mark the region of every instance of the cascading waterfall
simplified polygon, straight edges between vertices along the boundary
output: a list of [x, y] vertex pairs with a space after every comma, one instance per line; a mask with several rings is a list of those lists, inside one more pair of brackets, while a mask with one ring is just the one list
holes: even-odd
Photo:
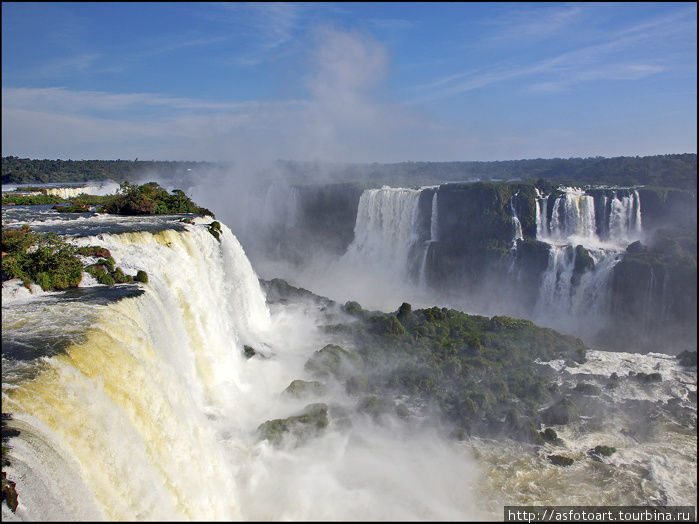
[[127, 273], [144, 267], [150, 276], [143, 295], [106, 305], [82, 340], [64, 353], [42, 362], [38, 375], [31, 381], [3, 385], [3, 409], [14, 413], [13, 425], [21, 429], [22, 437], [13, 440], [12, 462], [18, 477], [28, 479], [18, 485], [23, 506], [30, 509], [28, 519], [199, 520], [240, 518], [236, 502], [230, 495], [236, 490], [230, 470], [230, 449], [217, 421], [225, 419], [228, 433], [245, 426], [255, 406], [240, 394], [251, 386], [240, 370], [242, 343], [256, 343], [255, 334], [269, 325], [270, 317], [257, 278], [241, 247], [228, 228], [223, 225], [220, 245], [204, 228], [192, 226], [185, 233], [168, 230], [156, 234], [144, 232], [84, 238], [81, 242], [106, 246]]
[[352, 266], [368, 267], [384, 271], [401, 281], [409, 277], [409, 256], [412, 248], [419, 239], [416, 230], [416, 222], [418, 218], [420, 190], [384, 186], [383, 188], [365, 190], [360, 197], [354, 231], [354, 239], [340, 262]]
[[430, 239], [426, 241], [419, 272], [419, 285], [424, 289], [427, 285], [427, 261], [431, 243], [438, 241], [438, 192], [436, 189], [433, 195], [431, 204], [430, 227]]
[[98, 195], [106, 195], [115, 193], [119, 186], [116, 182], [107, 183], [97, 186], [73, 187], [46, 188], [46, 194], [56, 196], [67, 199], [76, 197], [83, 194]]
[[629, 243], [640, 238], [642, 230], [640, 198], [637, 191], [635, 189], [628, 195], [619, 196], [615, 190], [610, 202], [611, 206], [608, 221], [607, 230], [608, 240], [618, 243]]
[[548, 234], [544, 237], [554, 241], [561, 241], [573, 236], [583, 239], [593, 239], [596, 234], [596, 223], [593, 197], [576, 188], [565, 188], [564, 195], [555, 200], [550, 219], [546, 229]]
[[521, 224], [518, 218], [514, 205], [514, 200], [517, 196], [519, 192], [516, 192], [510, 200], [510, 208], [512, 213], [513, 227], [514, 228], [512, 244], [512, 248], [515, 250], [518, 240], [524, 240]]
[[[561, 187], [562, 195], [554, 199], [549, 218], [548, 213], [549, 197], [536, 190], [536, 217], [537, 239], [550, 244], [549, 263], [543, 275], [536, 307], [536, 319], [560, 327], [571, 324], [573, 319], [580, 316], [593, 320], [603, 321], [610, 307], [608, 287], [613, 268], [629, 243], [640, 238], [642, 233], [640, 197], [637, 190], [612, 190], [609, 196], [604, 193], [593, 196], [578, 188]], [[583, 275], [574, 275], [574, 269], [577, 244], [585, 247], [594, 262], [594, 267], [584, 270]]]
[[587, 251], [594, 263], [594, 267], [576, 275], [575, 270], [577, 252], [571, 245], [550, 245], [548, 265], [542, 277], [538, 298], [534, 310], [535, 321], [574, 329], [584, 323], [604, 321], [609, 307], [610, 295], [609, 281], [613, 267], [619, 260], [619, 254], [599, 249], [591, 249]]
[[577, 188], [563, 187], [559, 188], [564, 194], [555, 198], [549, 218], [548, 207], [549, 198], [536, 189], [536, 215], [537, 239], [549, 242], [568, 242], [571, 237], [575, 237], [575, 241], [585, 245], [595, 243], [606, 243], [625, 248], [627, 244], [639, 239], [642, 233], [641, 205], [638, 190], [613, 190], [611, 196], [604, 194], [594, 197]]

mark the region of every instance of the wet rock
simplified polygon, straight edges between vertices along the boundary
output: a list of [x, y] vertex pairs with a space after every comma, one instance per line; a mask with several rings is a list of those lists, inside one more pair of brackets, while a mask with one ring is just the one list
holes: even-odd
[[697, 367], [697, 351], [692, 351], [686, 350], [676, 356], [681, 366], [686, 367]]
[[574, 459], [567, 457], [559, 455], [548, 455], [547, 458], [552, 464], [559, 466], [566, 467], [570, 466], [574, 463]]
[[325, 393], [326, 389], [324, 383], [317, 381], [293, 380], [282, 393], [285, 395], [297, 398], [304, 398], [312, 396], [319, 396]]
[[244, 345], [243, 347], [243, 351], [246, 358], [251, 358], [257, 354], [256, 350], [252, 347], [248, 345]]
[[545, 441], [554, 444], [562, 444], [563, 441], [559, 438], [556, 431], [552, 428], [546, 428], [544, 431], [540, 432], [540, 437]]
[[574, 389], [578, 393], [586, 395], [599, 395], [601, 392], [600, 388], [594, 385], [589, 383], [582, 382], [578, 383]]
[[319, 435], [328, 425], [328, 406], [323, 403], [317, 403], [306, 406], [303, 411], [296, 415], [281, 419], [275, 419], [266, 421], [258, 427], [257, 432], [260, 438], [269, 440], [273, 445], [277, 446], [281, 444], [286, 435], [296, 438], [298, 444], [308, 439]]
[[1, 488], [2, 494], [2, 501], [6, 502], [8, 506], [12, 512], [16, 512], [18, 504], [18, 495], [15, 488], [15, 482], [11, 481], [6, 478], [6, 473], [2, 472]]
[[607, 383], [607, 388], [612, 389], [618, 387], [620, 383], [620, 379], [617, 373], [613, 372], [609, 377], [609, 379]]
[[647, 383], [662, 382], [662, 375], [658, 372], [648, 373], [640, 372], [636, 373], [632, 372], [629, 372], [629, 376], [643, 383]]
[[565, 397], [542, 412], [542, 418], [545, 423], [549, 425], [560, 425], [569, 423], [579, 419], [579, 413], [575, 404]]
[[539, 444], [543, 443], [542, 435], [537, 431], [536, 427], [531, 419], [521, 416], [515, 409], [511, 409], [507, 414], [505, 418], [505, 428], [508, 436], [516, 440], [535, 444]]
[[304, 369], [308, 372], [321, 378], [326, 378], [331, 376], [339, 380], [350, 375], [355, 368], [356, 356], [348, 352], [338, 345], [328, 344], [320, 350], [314, 353], [305, 364]]
[[599, 445], [594, 448], [587, 451], [588, 455], [600, 457], [603, 456], [608, 457], [612, 455], [612, 454], [616, 452], [616, 448], [609, 446], [603, 445]]

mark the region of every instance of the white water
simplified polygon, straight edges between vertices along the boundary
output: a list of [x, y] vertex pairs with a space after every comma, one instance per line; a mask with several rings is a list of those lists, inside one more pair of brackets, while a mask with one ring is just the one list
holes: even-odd
[[412, 247], [417, 242], [416, 223], [418, 216], [418, 204], [421, 190], [384, 187], [380, 189], [365, 190], [360, 197], [354, 231], [354, 239], [339, 263], [342, 266], [383, 272], [385, 277], [393, 281], [408, 281], [409, 255]]
[[597, 207], [593, 197], [579, 188], [560, 187], [565, 194], [555, 199], [550, 219], [547, 216], [548, 198], [537, 189], [536, 215], [537, 239], [552, 243], [572, 243], [581, 244], [587, 247], [602, 247], [622, 249], [632, 242], [641, 238], [642, 232], [642, 224], [640, 198], [637, 190], [631, 190], [631, 195], [622, 195], [613, 190], [611, 198], [601, 194]]
[[575, 249], [570, 245], [550, 245], [548, 266], [542, 276], [537, 302], [534, 309], [534, 319], [538, 324], [564, 329], [572, 333], [580, 335], [592, 325], [600, 326], [605, 323], [610, 301], [610, 281], [613, 267], [620, 259], [620, 253], [598, 249], [589, 249], [588, 252], [594, 262], [594, 268], [587, 270], [581, 275], [577, 284], [573, 280], [576, 255]]
[[[471, 493], [479, 473], [467, 450], [419, 427], [402, 437], [400, 428], [374, 426], [369, 420], [357, 419], [351, 431], [330, 431], [304, 447], [277, 449], [256, 439], [255, 430], [264, 420], [291, 415], [305, 404], [279, 396], [292, 379], [308, 378], [302, 367], [307, 357], [330, 340], [316, 326], [318, 311], [278, 306], [271, 312], [266, 305], [257, 278], [234, 235], [223, 225], [220, 245], [199, 221], [185, 231], [135, 232], [78, 239], [79, 244], [99, 244], [109, 249], [120, 267], [130, 274], [145, 268], [150, 278], [143, 295], [98, 307], [84, 305], [94, 313], [81, 337], [64, 354], [31, 362], [36, 377], [28, 381], [23, 373], [5, 373], [6, 363], [3, 359], [3, 409], [13, 413], [12, 426], [21, 430], [20, 438], [12, 438], [8, 477], [16, 482], [21, 504], [14, 515], [3, 505], [3, 518], [89, 520], [177, 520], [438, 519], [457, 520], [493, 516], [477, 506]], [[241, 345], [249, 344], [272, 358], [244, 359]], [[70, 324], [70, 311], [87, 320], [81, 306], [66, 304], [63, 322]], [[6, 320], [33, 313], [23, 308], [15, 316], [3, 314], [3, 331], [14, 328]]]
[[[692, 476], [668, 480], [660, 463], [691, 466], [691, 460], [676, 456], [681, 447], [661, 448], [653, 442], [635, 455], [632, 441], [611, 442], [623, 449], [620, 472], [612, 482], [589, 460], [568, 471], [550, 465], [543, 456], [510, 442], [472, 440], [460, 443], [443, 439], [429, 428], [377, 425], [358, 416], [349, 430], [331, 426], [323, 436], [298, 447], [277, 449], [255, 438], [255, 428], [266, 420], [292, 414], [306, 403], [281, 397], [280, 393], [293, 379], [308, 379], [302, 366], [310, 354], [332, 340], [317, 324], [327, 322], [313, 306], [267, 306], [252, 268], [234, 235], [223, 225], [220, 245], [205, 229], [206, 220], [199, 219], [185, 231], [133, 232], [82, 238], [79, 242], [106, 246], [127, 274], [145, 268], [150, 278], [143, 295], [98, 307], [79, 303], [51, 307], [63, 324], [53, 326], [59, 332], [79, 319], [85, 336], [74, 342], [65, 354], [28, 363], [40, 373], [29, 381], [22, 373], [6, 374], [8, 363], [3, 359], [3, 409], [14, 413], [11, 424], [23, 433], [11, 441], [9, 478], [17, 483], [20, 505], [15, 515], [3, 505], [3, 518], [87, 520], [448, 520], [501, 519], [504, 503], [571, 502], [594, 505], [604, 484], [607, 503], [641, 503], [661, 485], [675, 503], [691, 503]], [[12, 310], [3, 300], [3, 333], [27, 321], [40, 325], [46, 317], [42, 310]], [[654, 481], [641, 480], [632, 468], [634, 461], [646, 461], [657, 456]], [[319, 399], [351, 410], [354, 401], [331, 386], [331, 393]], [[272, 358], [243, 359], [242, 344], [250, 344]], [[579, 435], [565, 435], [571, 452], [583, 445]], [[680, 443], [696, 455], [696, 438]]]
[[115, 193], [118, 190], [119, 186], [116, 182], [108, 182], [97, 185], [89, 185], [81, 187], [50, 187], [46, 188], [46, 194], [51, 195], [58, 196], [62, 198], [71, 198], [76, 197], [82, 194], [95, 195], [106, 195]]
[[[536, 214], [537, 239], [550, 244], [549, 263], [542, 277], [539, 295], [535, 309], [534, 320], [559, 329], [566, 329], [582, 335], [581, 326], [600, 326], [605, 323], [610, 304], [609, 297], [609, 285], [613, 268], [628, 244], [640, 238], [642, 234], [640, 197], [636, 190], [632, 190], [630, 196], [621, 196], [614, 190], [610, 198], [601, 194], [596, 207], [594, 198], [578, 188], [562, 187], [563, 195], [555, 199], [550, 219], [547, 218], [548, 198], [537, 189]], [[586, 247], [594, 261], [596, 267], [585, 271], [577, 285], [572, 281], [575, 256], [573, 248], [578, 245]]]
[[513, 201], [517, 194], [515, 194], [510, 200], [510, 207], [512, 215], [514, 231], [513, 236], [512, 244], [512, 248], [515, 249], [517, 245], [517, 240], [524, 240], [521, 224], [517, 216]]

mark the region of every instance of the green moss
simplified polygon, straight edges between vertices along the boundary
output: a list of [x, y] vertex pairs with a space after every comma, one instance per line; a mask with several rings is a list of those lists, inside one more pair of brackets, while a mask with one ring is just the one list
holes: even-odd
[[332, 376], [339, 380], [347, 377], [351, 375], [357, 361], [357, 357], [348, 352], [338, 345], [328, 344], [320, 350], [315, 352], [308, 360], [304, 367], [306, 371], [320, 377], [327, 377]]
[[327, 404], [320, 403], [307, 405], [302, 412], [297, 415], [292, 416], [282, 419], [276, 419], [267, 421], [259, 426], [257, 432], [259, 437], [270, 441], [273, 445], [277, 446], [281, 445], [287, 436], [291, 437], [297, 442], [302, 442], [307, 439], [318, 435], [329, 425]]
[[282, 393], [286, 395], [297, 398], [304, 398], [312, 396], [320, 396], [324, 394], [326, 390], [325, 385], [321, 382], [315, 381], [293, 380]]

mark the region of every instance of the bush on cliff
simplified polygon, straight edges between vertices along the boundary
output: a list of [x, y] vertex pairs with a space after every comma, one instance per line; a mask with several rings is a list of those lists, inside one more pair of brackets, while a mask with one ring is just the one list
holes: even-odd
[[83, 265], [77, 255], [75, 246], [63, 240], [54, 233], [36, 233], [26, 226], [21, 229], [2, 229], [2, 279], [21, 278], [26, 285], [33, 281], [40, 285], [44, 291], [60, 290], [79, 285], [82, 278]]
[[109, 198], [103, 209], [108, 213], [126, 215], [180, 214], [185, 213], [193, 213], [214, 216], [208, 209], [197, 206], [184, 192], [178, 189], [173, 190], [171, 194], [154, 181], [141, 185], [134, 185], [126, 181], [120, 185], [119, 192]]

